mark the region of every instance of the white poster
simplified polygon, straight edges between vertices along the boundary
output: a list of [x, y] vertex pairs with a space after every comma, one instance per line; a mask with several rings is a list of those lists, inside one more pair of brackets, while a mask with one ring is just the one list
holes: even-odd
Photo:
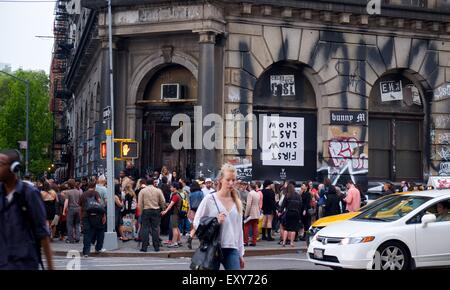
[[262, 145], [262, 165], [277, 166], [304, 166], [304, 118], [271, 116], [264, 116], [263, 120]]
[[402, 84], [400, 80], [398, 81], [386, 81], [380, 82], [380, 89], [382, 102], [394, 101], [403, 100]]
[[273, 96], [295, 96], [295, 79], [294, 75], [273, 75], [270, 77], [270, 81], [271, 91]]

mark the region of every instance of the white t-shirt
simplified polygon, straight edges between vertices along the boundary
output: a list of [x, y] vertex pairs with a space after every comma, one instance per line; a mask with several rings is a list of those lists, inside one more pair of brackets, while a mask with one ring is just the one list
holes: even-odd
[[11, 202], [14, 196], [13, 195], [15, 191], [15, 190], [11, 192], [6, 195], [6, 198], [9, 204]]
[[[243, 256], [245, 251], [243, 241], [242, 214], [238, 213], [236, 205], [233, 206], [230, 212], [227, 212], [226, 208], [220, 201], [217, 196], [216, 192], [205, 196], [201, 202], [196, 212], [194, 220], [194, 227], [197, 228], [200, 222], [201, 217], [206, 216], [212, 217], [216, 217], [219, 213], [217, 209], [218, 205], [220, 212], [225, 212], [226, 214], [225, 220], [221, 227], [221, 235], [220, 233], [221, 247], [224, 248], [230, 248], [237, 249], [239, 252], [241, 257]], [[213, 196], [217, 203], [217, 207], [214, 201]]]
[[[172, 182], [172, 174], [169, 173], [166, 177], [167, 177], [167, 184], [169, 184], [169, 186]], [[162, 177], [165, 175], [161, 174], [160, 175], [159, 180], [162, 181]]]
[[204, 196], [206, 196], [216, 191], [211, 187], [209, 190], [206, 186], [202, 188], [202, 193], [203, 191]]

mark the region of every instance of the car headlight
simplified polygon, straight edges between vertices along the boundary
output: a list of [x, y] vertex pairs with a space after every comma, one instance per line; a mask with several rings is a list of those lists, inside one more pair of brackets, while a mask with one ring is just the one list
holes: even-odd
[[376, 238], [373, 236], [367, 236], [365, 237], [357, 237], [345, 238], [338, 244], [343, 245], [354, 244], [363, 243], [367, 243], [372, 241]]

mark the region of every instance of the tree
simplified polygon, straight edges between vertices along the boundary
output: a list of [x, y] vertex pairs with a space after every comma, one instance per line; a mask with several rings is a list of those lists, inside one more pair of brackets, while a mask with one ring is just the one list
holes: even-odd
[[[29, 172], [35, 175], [41, 175], [48, 168], [51, 163], [49, 149], [52, 142], [53, 131], [52, 122], [52, 114], [49, 109], [49, 78], [44, 71], [25, 71], [19, 70], [13, 73], [18, 78], [30, 81], [30, 100], [29, 123]], [[22, 141], [26, 140], [26, 86], [24, 83], [7, 76], [0, 76], [0, 149], [19, 149], [18, 141]], [[22, 150], [23, 155], [26, 153]]]

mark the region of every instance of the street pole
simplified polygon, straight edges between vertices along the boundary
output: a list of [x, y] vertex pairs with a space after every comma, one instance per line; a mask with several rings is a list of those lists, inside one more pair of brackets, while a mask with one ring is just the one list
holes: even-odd
[[0, 71], [0, 72], [5, 74], [15, 79], [24, 83], [25, 83], [26, 87], [26, 133], [25, 131], [26, 137], [26, 148], [25, 167], [25, 174], [28, 175], [29, 173], [29, 122], [29, 98], [30, 84], [28, 80], [25, 80], [17, 77], [4, 71]]
[[112, 45], [112, 21], [111, 0], [108, 0], [108, 19], [109, 25], [108, 29], [109, 33], [109, 63], [110, 85], [110, 109], [111, 111], [108, 126], [109, 127], [106, 131], [107, 143], [107, 187], [108, 191], [107, 206], [107, 232], [105, 233], [104, 244], [104, 248], [107, 250], [113, 250], [118, 248], [117, 236], [114, 230], [115, 221], [114, 194], [115, 185], [114, 180], [114, 104], [113, 66]]

